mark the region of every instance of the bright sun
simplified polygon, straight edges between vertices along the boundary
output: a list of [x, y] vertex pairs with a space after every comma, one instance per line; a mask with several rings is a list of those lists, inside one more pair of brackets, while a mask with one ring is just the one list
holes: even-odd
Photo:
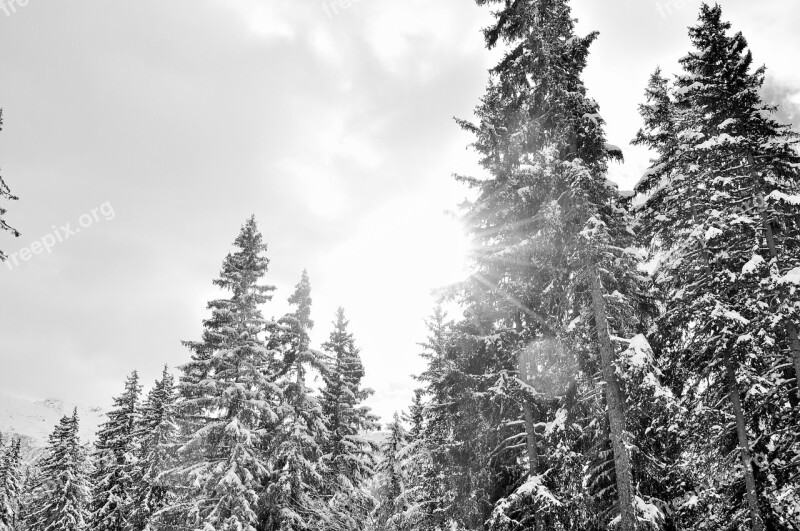
[[[340, 245], [323, 256], [318, 268], [312, 271], [312, 280], [319, 288], [314, 298], [315, 314], [321, 323], [326, 323], [338, 305], [344, 306], [357, 334], [365, 365], [369, 367], [368, 384], [380, 386], [379, 392], [370, 404], [387, 420], [400, 403], [406, 404], [415, 385], [409, 374], [418, 374], [424, 369], [417, 342], [428, 336], [424, 318], [429, 317], [437, 301], [435, 290], [469, 278], [470, 241], [459, 222], [443, 212], [441, 206], [448, 199], [434, 193], [419, 193], [412, 196], [399, 197], [366, 215]], [[458, 307], [444, 304], [451, 318], [457, 317]], [[320, 341], [325, 341], [325, 326], [319, 326]]]
[[464, 279], [468, 276], [471, 242], [459, 222], [442, 214], [425, 222], [425, 228], [420, 233], [420, 251], [431, 258], [430, 268], [428, 272], [432, 282], [438, 285], [447, 285]]
[[370, 298], [376, 295], [376, 290], [390, 291], [399, 296], [398, 304], [414, 294], [429, 294], [434, 290], [467, 278], [469, 271], [470, 240], [458, 221], [444, 213], [439, 205], [427, 204], [419, 201], [411, 206], [406, 198], [390, 202], [367, 216], [348, 240], [325, 259], [327, 273], [336, 278], [339, 286], [348, 286], [348, 293], [341, 294], [349, 297]]

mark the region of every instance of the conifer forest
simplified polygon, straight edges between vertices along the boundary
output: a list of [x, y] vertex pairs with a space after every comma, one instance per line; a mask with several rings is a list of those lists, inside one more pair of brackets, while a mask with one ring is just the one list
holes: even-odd
[[[183, 338], [185, 361], [149, 383], [130, 371], [92, 440], [81, 437], [79, 411], [68, 411], [52, 430], [45, 448], [31, 455], [12, 434], [0, 437], [0, 531], [800, 531], [800, 135], [762, 95], [766, 72], [720, 4], [702, 3], [675, 76], [655, 67], [638, 103], [640, 127], [632, 143], [650, 149], [651, 164], [630, 193], [608, 179], [609, 167], [624, 158], [623, 149], [608, 142], [604, 129], [612, 120], [587, 93], [584, 77], [598, 33], [578, 34], [570, 0], [474, 0], [492, 19], [478, 38], [496, 57], [473, 117], [451, 125], [467, 132], [485, 176], [455, 175], [470, 198], [457, 213], [473, 244], [468, 277], [439, 291], [440, 302], [426, 319], [428, 336], [412, 356], [425, 360], [412, 400], [390, 419], [380, 419], [370, 408], [365, 366], [345, 308], [317, 323], [311, 319], [314, 272], [299, 271], [293, 292], [281, 293], [270, 284], [271, 257], [259, 213], [241, 212], [241, 226], [210, 285], [220, 296], [208, 301], [197, 338]], [[0, 178], [0, 249], [18, 234], [13, 211], [26, 207]], [[267, 318], [277, 298], [291, 309], [280, 318]], [[328, 339], [317, 345], [310, 333], [322, 327]]]

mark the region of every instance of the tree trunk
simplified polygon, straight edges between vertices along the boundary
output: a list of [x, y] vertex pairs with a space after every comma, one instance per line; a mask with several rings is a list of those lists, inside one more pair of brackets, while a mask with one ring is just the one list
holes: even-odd
[[800, 402], [800, 336], [799, 338], [797, 328], [794, 322], [789, 322], [787, 326], [790, 340], [790, 347], [792, 354], [794, 366], [797, 391], [797, 398]]
[[[529, 461], [529, 475], [532, 477], [537, 476], [539, 472], [539, 458], [536, 440], [535, 429], [535, 425], [532, 408], [527, 398], [523, 403], [527, 435], [527, 446]], [[544, 531], [543, 520], [540, 512], [537, 507], [535, 515], [535, 531]]]
[[[771, 258], [778, 264], [779, 260], [773, 232], [769, 218], [766, 209], [766, 204], [756, 172], [755, 167], [755, 162], [752, 153], [748, 151], [747, 157], [750, 168], [751, 177], [756, 194], [757, 205], [760, 211], [764, 233], [770, 253]], [[800, 401], [800, 340], [798, 337], [797, 325], [792, 321], [787, 321], [787, 331], [789, 338], [789, 348], [792, 357], [795, 374], [796, 389], [798, 398]]]
[[758, 505], [758, 501], [754, 475], [752, 469], [748, 435], [746, 429], [742, 406], [733, 366], [731, 361], [726, 351], [724, 359], [729, 396], [733, 411], [735, 416], [741, 462], [744, 470], [747, 501], [751, 517], [751, 527], [753, 531], [764, 531], [764, 526]]
[[535, 433], [535, 426], [531, 404], [526, 400], [523, 405], [527, 432], [527, 446], [529, 461], [529, 474], [532, 476], [538, 475], [539, 467], [539, 459]]
[[[527, 448], [529, 460], [529, 475], [533, 477], [539, 474], [539, 458], [535, 430], [535, 425], [532, 408], [527, 396], [523, 398], [523, 407], [525, 419], [526, 430]], [[520, 376], [529, 386], [531, 382], [527, 371], [531, 369], [519, 359], [519, 368]], [[535, 531], [543, 531], [544, 527], [543, 520], [540, 511], [537, 510], [535, 514]], [[521, 315], [518, 311], [515, 316], [515, 321], [517, 334], [521, 337], [523, 332]]]
[[593, 307], [598, 342], [603, 368], [603, 374], [606, 385], [606, 395], [611, 442], [613, 447], [621, 526], [621, 531], [634, 531], [636, 527], [636, 519], [633, 502], [632, 471], [631, 459], [624, 440], [625, 426], [625, 415], [621, 390], [615, 374], [615, 356], [608, 328], [606, 305], [600, 277], [596, 265], [592, 264], [589, 269]]

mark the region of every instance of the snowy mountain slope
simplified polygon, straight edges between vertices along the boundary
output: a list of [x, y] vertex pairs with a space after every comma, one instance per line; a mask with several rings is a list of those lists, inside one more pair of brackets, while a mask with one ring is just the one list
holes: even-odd
[[83, 441], [88, 441], [93, 439], [98, 426], [105, 421], [104, 413], [100, 408], [84, 406], [79, 404], [69, 404], [57, 399], [49, 399], [38, 401], [33, 401], [0, 393], [0, 432], [7, 436], [17, 435], [28, 438], [31, 446], [45, 447], [48, 437], [62, 416], [70, 414], [77, 407], [80, 423], [80, 436]]

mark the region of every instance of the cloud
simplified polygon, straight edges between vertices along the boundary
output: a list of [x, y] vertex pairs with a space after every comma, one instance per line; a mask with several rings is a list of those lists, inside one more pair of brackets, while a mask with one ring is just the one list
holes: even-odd
[[770, 75], [768, 75], [762, 89], [762, 96], [766, 103], [778, 106], [776, 118], [783, 123], [789, 124], [793, 124], [796, 129], [800, 128], [800, 84], [794, 84]]
[[246, 28], [252, 36], [264, 39], [293, 39], [297, 33], [297, 25], [295, 21], [297, 10], [297, 2], [292, 2], [285, 0], [272, 0], [268, 2], [257, 0], [237, 0], [233, 2], [221, 0], [211, 0], [208, 4], [214, 8], [219, 9], [229, 10], [238, 16], [242, 25]]
[[[1, 242], [12, 253], [96, 205], [111, 201], [117, 218], [10, 272], [0, 266], [0, 355], [11, 360], [0, 374], [0, 386], [12, 392], [86, 403], [107, 403], [128, 371], [138, 367], [147, 383], [156, 377], [165, 361], [174, 366], [189, 358], [179, 340], [199, 338], [207, 300], [220, 294], [210, 283], [245, 217], [255, 213], [269, 246], [270, 281], [280, 288], [265, 315], [280, 315], [303, 267], [311, 272], [319, 339], [324, 339], [336, 305], [346, 304], [382, 414], [392, 413], [395, 394], [384, 395], [385, 382], [410, 390], [415, 384], [408, 374], [419, 370], [416, 342], [424, 338], [423, 320], [431, 305], [429, 289], [450, 275], [449, 266], [436, 256], [454, 238], [440, 215], [466, 193], [451, 181], [450, 172], [475, 173], [476, 154], [463, 149], [472, 139], [453, 123], [452, 116], [469, 118], [486, 85], [486, 70], [495, 55], [484, 51], [480, 30], [488, 21], [488, 11], [464, 0], [361, 0], [334, 17], [327, 16], [320, 1], [279, 0], [94, 2], [79, 0], [67, 3], [32, 3], [12, 17], [0, 17], [0, 47], [14, 52], [0, 55], [0, 101], [6, 121], [0, 140], [0, 161], [5, 179], [20, 198], [8, 211], [24, 237]], [[609, 138], [620, 145], [640, 126], [636, 108], [648, 75], [658, 63], [675, 60], [688, 50], [685, 27], [696, 15], [687, 9], [664, 21], [652, 6], [613, 0], [608, 4], [576, 0], [575, 14], [583, 18], [581, 30], [601, 29], [602, 34], [589, 60], [588, 85], [609, 123]], [[782, 72], [800, 52], [785, 9], [780, 17], [758, 7], [762, 22], [750, 41], [765, 51], [758, 56]], [[614, 171], [630, 181], [648, 156], [645, 151]], [[775, 91], [778, 100], [792, 103], [797, 95], [786, 88]], [[734, 22], [747, 20], [748, 3], [736, 6]], [[776, 34], [781, 34], [781, 47], [764, 45]]]

